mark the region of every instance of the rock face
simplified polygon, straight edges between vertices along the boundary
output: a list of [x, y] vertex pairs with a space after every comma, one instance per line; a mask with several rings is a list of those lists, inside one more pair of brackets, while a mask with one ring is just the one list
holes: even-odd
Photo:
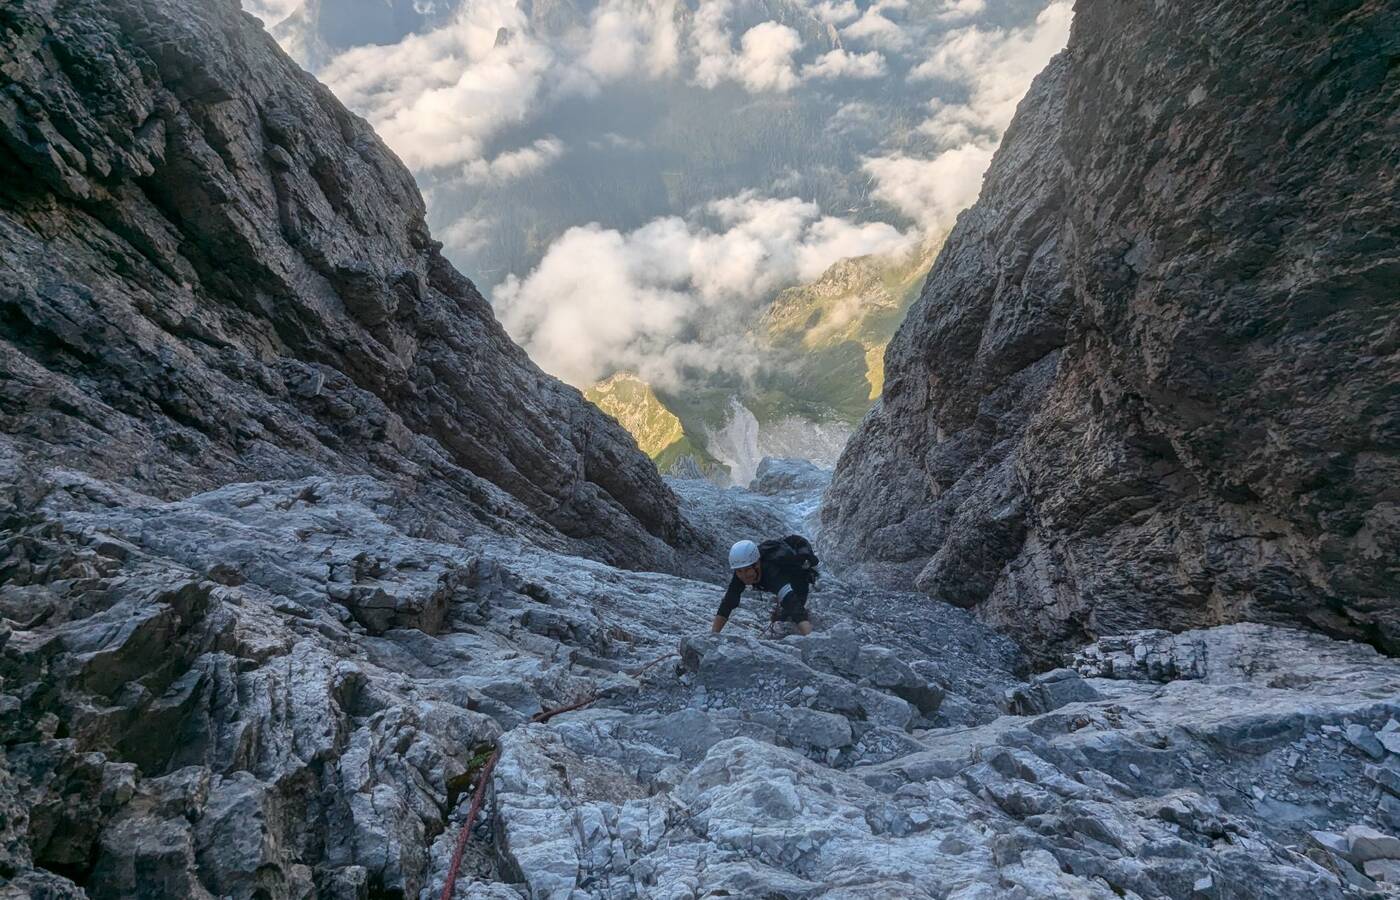
[[821, 469], [808, 460], [800, 459], [765, 457], [759, 464], [749, 485], [750, 490], [764, 495], [777, 496], [804, 491], [821, 493], [830, 482], [830, 472]]
[[842, 455], [824, 511], [826, 556], [891, 584], [911, 585], [1012, 630], [1043, 661], [1077, 641], [1144, 627], [1184, 628], [1240, 620], [1299, 623], [1400, 650], [1400, 407], [1399, 220], [1393, 212], [1397, 181], [1390, 147], [1400, 135], [1400, 83], [1394, 70], [1400, 14], [1393, 3], [1196, 5], [1172, 0], [1129, 8], [1102, 2], [1078, 3], [1070, 46], [1035, 80], [984, 181], [980, 201], [961, 216], [915, 305], [887, 352], [884, 396]]
[[819, 541], [821, 498], [831, 480], [831, 470], [819, 468], [807, 460], [766, 457], [758, 465], [754, 478], [749, 485], [749, 490], [771, 498], [770, 502], [784, 506], [789, 510], [788, 518], [793, 530], [814, 542]]
[[[717, 587], [658, 573], [631, 572], [485, 535], [453, 545], [409, 536], [391, 521], [405, 498], [370, 476], [243, 483], [168, 502], [60, 468], [29, 480], [1, 457], [10, 522], [0, 570], [0, 898], [437, 898], [484, 751], [501, 747], [482, 821], [467, 849], [456, 898], [675, 898], [705, 896], [982, 898], [1363, 896], [1400, 864], [1388, 856], [1400, 826], [1400, 756], [1376, 760], [1348, 739], [1351, 725], [1387, 735], [1400, 711], [1400, 665], [1365, 646], [1260, 624], [1122, 635], [1084, 649], [1068, 669], [1022, 684], [1018, 649], [964, 611], [911, 594], [855, 589], [825, 578], [812, 601], [818, 632], [761, 639], [767, 605], [749, 597], [720, 637], [705, 634]], [[527, 721], [540, 708], [599, 698], [542, 726]]]
[[[0, 888], [0, 899], [372, 900], [439, 897], [484, 759], [500, 751], [454, 898], [938, 898], [1367, 897], [1400, 878], [1400, 664], [1365, 645], [1257, 623], [1108, 635], [1033, 681], [1019, 646], [962, 608], [829, 573], [809, 602], [818, 631], [806, 638], [767, 627], [769, 601], [747, 596], [722, 636], [706, 633], [721, 590], [713, 583], [634, 567], [674, 565], [674, 547], [796, 529], [812, 511], [825, 476], [792, 461], [768, 461], [753, 493], [679, 479], [672, 494], [619, 429], [531, 366], [502, 335], [475, 290], [437, 256], [409, 178], [365, 128], [292, 67], [232, 5], [120, 1], [1, 7], [0, 272]], [[535, 713], [589, 700], [543, 725]]]
[[27, 0], [0, 10], [0, 431], [31, 459], [59, 463], [168, 499], [227, 483], [332, 472], [371, 474], [394, 486], [407, 501], [398, 513], [410, 531], [450, 538], [489, 529], [630, 567], [681, 570], [702, 540], [678, 514], [676, 500], [627, 434], [568, 387], [545, 375], [508, 339], [475, 287], [444, 260], [424, 223], [424, 205], [409, 173], [364, 124], [296, 66], [233, 0], [188, 5], [158, 0], [53, 4]]
[[851, 428], [847, 423], [834, 419], [818, 421], [793, 415], [780, 415], [763, 422], [736, 397], [729, 399], [723, 426], [705, 432], [705, 446], [711, 454], [728, 468], [733, 484], [745, 486], [757, 475], [757, 468], [764, 458], [802, 458], [830, 469], [851, 435]]

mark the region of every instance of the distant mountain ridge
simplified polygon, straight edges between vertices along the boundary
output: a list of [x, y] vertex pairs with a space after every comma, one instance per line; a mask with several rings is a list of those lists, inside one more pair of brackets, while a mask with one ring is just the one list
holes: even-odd
[[797, 456], [830, 467], [846, 437], [869, 409], [883, 385], [883, 353], [941, 247], [941, 239], [928, 241], [907, 254], [893, 259], [869, 256], [839, 260], [814, 281], [782, 290], [758, 318], [747, 337], [765, 358], [762, 374], [748, 382], [702, 381], [685, 390], [656, 390], [632, 373], [617, 373], [586, 390], [584, 396], [626, 428], [663, 473], [694, 467], [720, 483], [746, 483], [763, 456]]
[[942, 244], [942, 235], [929, 239], [905, 256], [894, 258], [867, 256], [838, 260], [815, 281], [783, 290], [765, 312], [759, 327], [765, 340], [773, 346], [820, 361], [825, 352], [851, 342], [861, 346], [866, 365], [865, 380], [868, 387], [864, 403], [854, 402], [836, 410], [853, 423], [858, 422], [883, 387], [883, 353], [917, 294]]
[[680, 420], [659, 398], [651, 386], [632, 373], [619, 372], [584, 392], [584, 397], [614, 419], [636, 439], [640, 450], [651, 458], [663, 474], [679, 471], [692, 471], [712, 476], [717, 480], [727, 480], [730, 471], [704, 450], [703, 443], [692, 439]]

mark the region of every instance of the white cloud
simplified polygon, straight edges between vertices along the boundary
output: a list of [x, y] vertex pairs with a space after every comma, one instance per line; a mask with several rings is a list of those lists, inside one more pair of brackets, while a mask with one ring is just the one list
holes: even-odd
[[983, 175], [994, 151], [994, 146], [971, 143], [942, 152], [930, 160], [898, 155], [866, 159], [863, 165], [875, 182], [874, 196], [892, 205], [930, 231], [945, 231], [950, 228], [958, 213], [976, 200]]
[[943, 0], [941, 7], [934, 11], [934, 16], [941, 21], [953, 21], [971, 18], [984, 11], [986, 4], [985, 0]]
[[[424, 35], [412, 35], [395, 45], [359, 47], [343, 53], [330, 62], [320, 75], [342, 101], [366, 116], [389, 145], [414, 169], [429, 169], [464, 163], [480, 157], [484, 143], [506, 126], [522, 121], [538, 98], [555, 57], [547, 46], [527, 38], [521, 13], [508, 0], [487, 0], [467, 6], [455, 23]], [[497, 30], [502, 27], [511, 29], [512, 39], [496, 47]]]
[[539, 266], [523, 280], [512, 275], [494, 290], [496, 308], [506, 328], [546, 370], [581, 387], [623, 367], [658, 385], [675, 385], [682, 364], [710, 370], [743, 371], [748, 362], [731, 343], [766, 295], [786, 285], [815, 278], [839, 258], [873, 253], [891, 255], [908, 250], [919, 238], [884, 223], [860, 224], [821, 214], [817, 205], [796, 198], [774, 199], [747, 193], [710, 203], [705, 210], [720, 226], [713, 228], [672, 217], [658, 219], [626, 234], [594, 224], [570, 229], [549, 248]]
[[840, 78], [867, 79], [881, 77], [886, 73], [886, 62], [884, 56], [878, 52], [852, 53], [838, 48], [822, 55], [802, 69], [802, 78], [836, 79]]
[[812, 12], [824, 23], [839, 25], [849, 21], [860, 15], [860, 10], [854, 0], [824, 0], [812, 6]]
[[1055, 0], [1028, 26], [1017, 29], [962, 28], [947, 35], [928, 58], [910, 73], [911, 80], [940, 79], [966, 86], [968, 100], [955, 104], [935, 98], [930, 104], [933, 115], [919, 127], [944, 149], [929, 159], [897, 154], [864, 159], [863, 168], [873, 177], [875, 198], [885, 201], [929, 230], [947, 230], [961, 211], [977, 199], [982, 176], [1020, 100], [1034, 78], [1067, 41], [1072, 12], [1069, 0]]
[[[473, 0], [451, 24], [422, 35], [412, 35], [394, 45], [357, 47], [336, 57], [318, 74], [344, 103], [367, 117], [386, 141], [410, 167], [420, 171], [479, 161], [486, 143], [508, 126], [524, 121], [546, 100], [571, 93], [595, 93], [607, 82], [632, 75], [660, 78], [678, 68], [679, 53], [673, 0], [606, 0], [592, 13], [587, 30], [551, 45], [532, 36], [526, 17], [512, 0]], [[510, 38], [497, 47], [499, 29], [505, 29]]]
[[733, 81], [743, 85], [751, 94], [767, 91], [786, 92], [795, 87], [800, 81], [794, 67], [794, 56], [802, 47], [801, 37], [795, 29], [769, 20], [754, 26], [741, 35], [739, 52], [735, 52], [727, 21], [733, 5], [728, 0], [711, 0], [697, 10], [691, 32], [691, 51], [696, 60], [695, 83], [711, 89], [726, 81]]
[[803, 44], [797, 31], [791, 27], [768, 21], [750, 28], [741, 38], [741, 52], [737, 61], [737, 75], [750, 92], [769, 90], [782, 92], [792, 89], [799, 81], [794, 69], [793, 57]]
[[1042, 10], [1032, 25], [1017, 29], [963, 28], [946, 35], [930, 56], [911, 71], [910, 80], [940, 79], [966, 85], [969, 99], [964, 103], [948, 103], [935, 100], [930, 104], [933, 114], [920, 128], [946, 145], [960, 144], [970, 139], [997, 140], [1009, 124], [1016, 107], [1034, 77], [1067, 42], [1072, 15], [1071, 4], [1065, 0], [1057, 0]]
[[901, 26], [887, 16], [887, 11], [904, 9], [908, 5], [907, 0], [878, 0], [863, 12], [859, 18], [841, 30], [841, 34], [846, 38], [894, 51], [903, 50], [910, 45], [911, 39]]
[[690, 33], [690, 50], [696, 60], [695, 83], [708, 88], [714, 88], [728, 77], [733, 57], [732, 36], [728, 27], [728, 19], [731, 8], [730, 0], [712, 0], [707, 3], [701, 4], [694, 17]]
[[242, 0], [242, 9], [262, 20], [266, 28], [270, 28], [279, 23], [294, 11], [301, 4], [303, 0]]
[[841, 105], [828, 120], [827, 127], [837, 132], [872, 131], [879, 123], [879, 111], [875, 106], [863, 101], [851, 101]]
[[442, 230], [435, 229], [434, 233], [443, 241], [445, 247], [454, 251], [470, 251], [478, 249], [486, 243], [491, 224], [487, 222], [469, 217], [461, 217]]
[[675, 0], [605, 0], [592, 14], [589, 28], [580, 57], [580, 64], [589, 72], [602, 81], [611, 81], [639, 73], [655, 78], [669, 74], [677, 68], [679, 61], [678, 34], [675, 18]]
[[[728, 27], [728, 17], [732, 8], [728, 0], [717, 1], [700, 6], [691, 35], [692, 51], [696, 58], [695, 82], [711, 89], [726, 81], [733, 81], [743, 85], [750, 93], [790, 91], [803, 81], [813, 79], [869, 79], [883, 76], [887, 70], [885, 57], [877, 51], [853, 53], [840, 47], [823, 54], [797, 72], [794, 58], [804, 45], [799, 33], [791, 27], [770, 21], [758, 24], [744, 33], [740, 40], [740, 50], [736, 54]], [[903, 0], [883, 0], [885, 8], [896, 8]]]
[[499, 154], [491, 160], [479, 159], [470, 161], [464, 166], [463, 175], [466, 181], [473, 184], [498, 183], [513, 180], [540, 170], [562, 156], [566, 149], [564, 143], [555, 138], [549, 137], [536, 140], [532, 145]]
[[[514, 0], [472, 0], [448, 26], [386, 46], [360, 46], [336, 57], [318, 74], [342, 100], [367, 118], [410, 167], [419, 172], [462, 166], [473, 179], [496, 177], [497, 161], [481, 159], [488, 145], [508, 128], [532, 119], [541, 107], [574, 94], [595, 95], [611, 82], [634, 77], [657, 79], [675, 76], [681, 71], [681, 39], [676, 0], [602, 0], [582, 27], [546, 39], [532, 34], [530, 22]], [[736, 37], [732, 26], [737, 0], [707, 0], [699, 5], [685, 34], [687, 56], [694, 62], [693, 82], [707, 88], [733, 82], [753, 93], [792, 91], [804, 81], [824, 79], [871, 79], [883, 76], [891, 65], [887, 54], [903, 54], [918, 30], [902, 22], [910, 0], [876, 0], [862, 10], [853, 0], [819, 0], [806, 6], [816, 18], [831, 24], [844, 23], [843, 35], [885, 49], [860, 52], [837, 47], [800, 66], [803, 39], [794, 28], [772, 21], [761, 22]], [[923, 129], [948, 148], [999, 134], [1031, 74], [1046, 57], [1045, 46], [1060, 46], [1070, 16], [1068, 0], [1058, 0], [1043, 13], [1035, 26], [1017, 30], [965, 28], [954, 32], [912, 70], [911, 79], [941, 79], [966, 85], [970, 99], [958, 104], [933, 103]], [[939, 0], [933, 18], [952, 19], [976, 14], [986, 0]], [[244, 0], [267, 8], [295, 0]], [[527, 155], [501, 164], [527, 163], [545, 158]], [[497, 35], [503, 29], [510, 39], [497, 46]]]

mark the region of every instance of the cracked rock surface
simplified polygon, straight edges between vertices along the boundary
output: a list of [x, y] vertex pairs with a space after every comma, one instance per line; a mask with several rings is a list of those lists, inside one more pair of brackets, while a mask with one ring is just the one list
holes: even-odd
[[[493, 536], [451, 545], [408, 535], [394, 524], [395, 489], [368, 476], [238, 484], [167, 502], [68, 469], [27, 476], [11, 469], [0, 607], [6, 626], [0, 654], [0, 806], [6, 810], [0, 897], [436, 897], [479, 765], [493, 745], [502, 749], [456, 891], [459, 898], [927, 897], [1364, 897], [1393, 888], [1395, 834], [1400, 831], [1400, 758], [1382, 744], [1400, 727], [1400, 666], [1367, 646], [1271, 626], [1241, 624], [1183, 633], [1143, 632], [1102, 639], [1027, 683], [1020, 649], [961, 610], [917, 595], [859, 588], [830, 575], [813, 598], [816, 633], [765, 635], [767, 604], [748, 598], [720, 637], [705, 633], [719, 588], [665, 574], [633, 572]], [[395, 619], [370, 620], [360, 597], [391, 597]], [[592, 697], [593, 704], [532, 725], [534, 712]], [[1381, 759], [1353, 738], [1364, 728], [1382, 748]]]

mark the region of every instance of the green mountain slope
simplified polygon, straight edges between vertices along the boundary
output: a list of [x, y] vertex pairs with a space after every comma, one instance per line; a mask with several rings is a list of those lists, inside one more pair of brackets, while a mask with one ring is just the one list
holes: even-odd
[[714, 475], [727, 469], [707, 447], [707, 437], [723, 428], [731, 413], [730, 398], [738, 398], [762, 427], [795, 421], [857, 424], [883, 388], [883, 351], [918, 292], [941, 244], [931, 242], [900, 258], [862, 257], [841, 260], [812, 282], [782, 290], [750, 329], [749, 338], [765, 354], [762, 373], [747, 382], [733, 376], [712, 376], [674, 391], [655, 390], [632, 373], [618, 373], [588, 390], [584, 395], [628, 429], [662, 472], [670, 471], [689, 456], [703, 474]]
[[762, 336], [774, 347], [793, 356], [792, 376], [784, 391], [802, 400], [825, 402], [843, 418], [857, 422], [883, 387], [883, 350], [916, 297], [942, 241], [926, 243], [916, 251], [897, 259], [868, 256], [845, 259], [833, 264], [817, 281], [784, 289], [767, 309], [760, 326]]
[[695, 442], [686, 431], [680, 418], [663, 403], [651, 386], [632, 373], [620, 372], [584, 391], [585, 398], [615, 419], [634, 436], [640, 449], [653, 460], [662, 473], [669, 472], [687, 457], [693, 460], [700, 471], [708, 475], [723, 469], [722, 465], [706, 452], [702, 443]]

